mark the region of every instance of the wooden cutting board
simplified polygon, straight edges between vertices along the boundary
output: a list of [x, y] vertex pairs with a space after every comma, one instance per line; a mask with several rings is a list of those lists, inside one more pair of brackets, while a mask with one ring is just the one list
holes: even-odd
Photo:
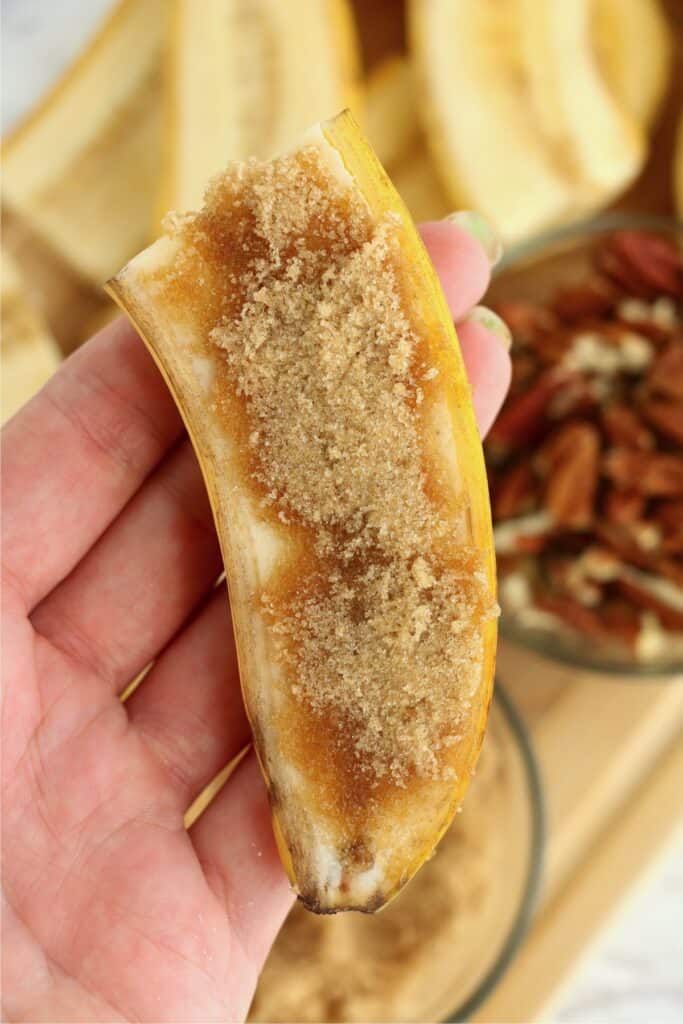
[[547, 1011], [573, 969], [633, 883], [683, 819], [683, 674], [660, 682], [616, 679], [560, 666], [502, 642], [499, 654], [499, 677], [513, 697], [530, 730], [540, 768], [547, 813], [547, 841], [545, 869], [537, 916], [520, 950], [504, 978], [473, 1019], [480, 1022], [518, 1022], [536, 1020]]

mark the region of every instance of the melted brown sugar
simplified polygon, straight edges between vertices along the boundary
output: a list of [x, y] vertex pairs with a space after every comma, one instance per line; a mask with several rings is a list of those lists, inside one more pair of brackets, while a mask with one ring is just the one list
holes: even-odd
[[313, 147], [268, 163], [249, 161], [214, 180], [201, 213], [176, 219], [167, 227], [182, 243], [174, 268], [157, 281], [169, 303], [191, 311], [218, 366], [215, 409], [225, 431], [240, 441], [243, 477], [268, 516], [304, 539], [306, 555], [258, 596], [277, 643], [292, 701], [279, 730], [295, 763], [319, 766], [340, 812], [352, 819], [384, 786], [403, 787], [410, 778], [448, 778], [448, 752], [457, 742], [479, 679], [482, 624], [494, 611], [479, 553], [461, 542], [464, 507], [449, 494], [429, 443], [428, 416], [434, 402], [443, 400], [445, 387], [408, 293], [394, 220], [372, 221], [361, 197], [338, 184]]

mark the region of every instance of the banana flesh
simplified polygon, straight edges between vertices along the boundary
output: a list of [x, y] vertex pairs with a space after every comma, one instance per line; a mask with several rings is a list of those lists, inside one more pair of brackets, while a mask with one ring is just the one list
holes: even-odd
[[597, 203], [603, 204], [630, 184], [642, 166], [645, 155], [645, 139], [639, 125], [614, 99], [601, 74], [590, 35], [591, 0], [518, 0], [523, 64], [527, 74], [531, 101], [531, 112], [540, 128], [546, 144], [553, 151], [559, 164], [566, 162], [568, 173], [595, 195]]
[[382, 164], [390, 171], [394, 184], [415, 221], [443, 218], [450, 208], [426, 145], [420, 123], [414, 73], [410, 59], [405, 56], [393, 56], [382, 61], [374, 67], [367, 79], [364, 98], [364, 128], [368, 138]]
[[592, 34], [600, 67], [608, 85], [617, 101], [630, 116], [647, 129], [652, 123], [664, 97], [670, 76], [673, 53], [672, 34], [659, 0], [592, 0]]
[[575, 192], [565, 174], [559, 168], [529, 114], [527, 87], [523, 72], [523, 58], [516, 7], [508, 0], [412, 0], [409, 6], [411, 36], [427, 138], [438, 171], [453, 207], [469, 207], [483, 212], [506, 240], [525, 238], [543, 226], [567, 217], [575, 206]]
[[542, 229], [587, 214], [610, 201], [634, 179], [645, 159], [645, 140], [640, 126], [615, 100], [600, 74], [591, 33], [590, 0], [414, 0], [409, 5], [411, 35], [428, 142], [452, 207], [472, 207], [483, 212], [507, 242], [524, 239]]
[[[492, 686], [495, 644], [494, 565], [485, 475], [467, 381], [440, 286], [407, 213], [350, 115], [345, 114], [312, 130], [299, 147], [270, 164], [239, 165], [213, 183], [205, 212], [167, 220], [167, 234], [129, 263], [107, 286], [136, 324], [172, 389], [195, 445], [214, 510], [226, 568], [245, 704], [271, 799], [274, 830], [285, 868], [306, 906], [320, 913], [357, 908], [372, 913], [393, 897], [431, 853], [463, 798], [481, 743]], [[377, 482], [413, 456], [387, 462], [383, 453], [355, 473], [360, 482], [361, 520], [351, 511], [340, 528], [341, 554], [318, 546], [321, 496], [334, 476], [322, 454], [302, 500], [311, 517], [268, 507], [247, 468], [245, 440], [268, 452], [281, 431], [253, 415], [215, 341], [217, 331], [239, 329], [245, 315], [258, 317], [246, 331], [247, 365], [258, 371], [262, 347], [291, 368], [277, 375], [286, 383], [304, 358], [280, 330], [303, 330], [300, 317], [271, 321], [271, 302], [294, 302], [330, 326], [338, 315], [343, 326], [314, 328], [314, 363], [303, 363], [304, 378], [314, 390], [302, 401], [298, 383], [281, 398], [294, 403], [295, 436], [285, 442], [291, 491], [318, 444], [303, 425], [313, 415], [316, 437], [364, 435], [363, 452], [376, 450], [366, 417], [353, 420], [373, 377], [364, 376], [344, 407], [344, 424], [314, 388], [353, 325], [344, 311], [359, 287], [366, 295], [384, 296], [370, 252], [354, 240], [361, 208], [379, 233], [381, 260], [391, 260], [410, 310], [420, 354], [417, 424], [424, 451], [425, 495], [448, 521], [446, 549], [433, 540], [421, 542], [437, 576], [401, 548], [388, 562], [401, 595], [401, 558], [410, 557], [408, 590], [440, 587], [443, 579], [457, 580], [457, 600], [447, 602], [439, 630], [459, 656], [444, 660], [441, 640], [430, 664], [440, 682], [403, 716], [404, 692], [424, 683], [429, 645], [417, 648], [403, 616], [396, 636], [379, 620], [383, 602], [398, 600], [391, 588], [374, 599], [377, 573], [359, 576], [346, 559], [358, 523], [373, 511]], [[310, 586], [343, 580], [346, 573], [363, 613], [352, 630], [333, 614], [324, 655], [291, 669], [286, 651], [310, 651], [305, 612], [278, 611], [281, 593], [304, 599]], [[392, 403], [407, 393], [390, 369], [406, 350], [396, 333], [402, 303], [394, 292], [367, 332], [390, 353], [381, 378]], [[373, 705], [358, 718], [356, 697], [347, 712], [318, 716], [314, 703], [300, 702], [301, 686], [338, 687], [337, 669], [325, 668], [336, 657], [346, 658], [340, 700], [362, 683], [362, 701]], [[389, 551], [400, 531], [407, 485], [379, 492], [394, 526], [381, 529]], [[364, 340], [341, 359], [334, 395], [376, 349]], [[348, 272], [362, 253], [367, 261], [355, 273], [353, 286], [318, 302], [318, 284]], [[430, 726], [433, 742], [406, 743], [405, 735], [424, 708], [434, 708]], [[378, 747], [355, 743], [384, 716], [393, 739]], [[418, 757], [437, 760], [438, 772], [403, 767]], [[250, 175], [269, 176], [270, 190], [251, 192]], [[363, 667], [356, 660], [356, 632], [365, 628]], [[397, 676], [392, 661], [403, 642], [410, 646]], [[332, 460], [354, 458], [357, 445], [331, 451]], [[420, 630], [440, 613], [420, 604]], [[296, 277], [313, 259], [321, 278]], [[347, 240], [334, 242], [332, 265], [321, 257], [333, 237]], [[383, 673], [381, 700], [376, 695], [375, 672]], [[383, 419], [393, 437], [397, 419]], [[260, 283], [250, 300], [252, 272]], [[440, 728], [450, 730], [442, 747]], [[462, 607], [460, 623], [451, 618]]]
[[3, 250], [1, 268], [1, 292], [0, 296], [2, 320], [1, 339], [2, 370], [1, 393], [2, 423], [8, 419], [38, 391], [59, 365], [61, 353], [48, 328], [32, 304], [16, 267], [8, 253]]
[[372, 70], [366, 82], [364, 113], [364, 130], [383, 166], [390, 171], [402, 161], [419, 142], [420, 127], [412, 66], [408, 58], [403, 56], [394, 56], [383, 61]]
[[4, 203], [24, 220], [29, 229], [61, 256], [83, 278], [99, 284], [149, 240], [160, 159], [161, 105], [161, 60], [165, 29], [166, 0], [122, 0], [95, 39], [34, 113], [8, 137], [2, 148]]
[[344, 0], [202, 0], [200, 17], [196, 0], [173, 0], [172, 33], [166, 124], [166, 164], [159, 208], [162, 214], [168, 209], [186, 210], [199, 207], [207, 180], [230, 160], [269, 156], [286, 148], [311, 122], [333, 115], [338, 109], [358, 104], [358, 54], [351, 13]]
[[392, 170], [392, 179], [398, 191], [415, 221], [437, 220], [447, 215], [451, 207], [434, 165], [430, 152], [424, 147], [417, 147]]
[[71, 353], [84, 339], [84, 332], [91, 319], [98, 317], [106, 302], [98, 288], [76, 272], [71, 264], [30, 227], [19, 214], [5, 206], [2, 212], [3, 251], [11, 258], [24, 282], [30, 286], [32, 303], [65, 354]]

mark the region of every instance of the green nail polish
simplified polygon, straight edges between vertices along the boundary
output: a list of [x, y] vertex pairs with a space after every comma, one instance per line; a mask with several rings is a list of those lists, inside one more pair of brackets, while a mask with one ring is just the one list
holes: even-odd
[[496, 232], [483, 215], [475, 211], [458, 211], [448, 215], [445, 219], [450, 222], [455, 224], [471, 235], [481, 244], [492, 268], [498, 263], [503, 253], [503, 246]]
[[505, 322], [499, 316], [486, 306], [480, 305], [473, 308], [466, 318], [466, 322], [474, 323], [478, 323], [489, 331], [497, 335], [508, 350], [510, 349], [512, 342], [512, 336], [509, 328]]

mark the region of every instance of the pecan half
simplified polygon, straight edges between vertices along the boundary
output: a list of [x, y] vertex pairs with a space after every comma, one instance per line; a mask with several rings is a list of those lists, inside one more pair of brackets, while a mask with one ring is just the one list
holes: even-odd
[[511, 398], [499, 416], [488, 436], [489, 449], [496, 448], [504, 452], [521, 449], [535, 441], [547, 427], [547, 413], [548, 403], [569, 378], [570, 374], [562, 368], [542, 374], [530, 390]]
[[[658, 526], [661, 532], [661, 550], [667, 554], [676, 555], [683, 555], [683, 501], [663, 503], [653, 510], [652, 516], [654, 521]], [[683, 565], [680, 571], [683, 577]]]
[[493, 513], [497, 521], [517, 516], [529, 511], [533, 507], [538, 489], [535, 476], [529, 463], [522, 462], [499, 475], [493, 498]]
[[662, 437], [679, 445], [683, 445], [683, 403], [664, 400], [651, 399], [643, 404], [642, 411], [644, 417]]
[[645, 508], [645, 498], [635, 490], [631, 491], [615, 489], [609, 489], [606, 494], [604, 500], [604, 509], [607, 520], [614, 524], [626, 524], [636, 522], [642, 518]]
[[495, 526], [494, 533], [494, 539], [497, 555], [503, 555], [525, 553], [534, 553], [543, 549], [548, 540], [552, 526], [552, 521], [547, 512], [543, 511], [506, 521]]
[[591, 424], [580, 422], [570, 422], [560, 429], [554, 437], [546, 454], [549, 464], [549, 469], [543, 502], [557, 525], [572, 529], [584, 529], [592, 522], [594, 512], [595, 496], [599, 471], [600, 441], [597, 428]]
[[683, 497], [683, 458], [673, 455], [650, 452], [638, 452], [624, 448], [615, 448], [608, 451], [603, 459], [602, 470], [605, 476], [623, 489], [636, 490], [641, 494], [653, 497]]
[[541, 305], [521, 300], [514, 300], [500, 303], [497, 310], [508, 326], [512, 334], [515, 343], [523, 346], [535, 340], [539, 335], [555, 331], [558, 326], [558, 320], [552, 311]]
[[650, 392], [683, 401], [683, 346], [680, 342], [671, 342], [662, 352], [655, 356], [647, 377], [647, 384]]
[[633, 295], [652, 297], [662, 294], [680, 297], [683, 293], [683, 263], [677, 247], [670, 241], [652, 233], [640, 231], [621, 231], [613, 235], [603, 246], [600, 264], [606, 274]]
[[589, 637], [605, 641], [617, 641], [631, 647], [635, 644], [639, 629], [639, 624], [636, 618], [606, 617], [603, 610], [588, 608], [570, 597], [560, 597], [542, 596], [537, 599], [537, 605], [545, 611], [556, 616], [573, 629]]
[[561, 321], [568, 323], [595, 317], [603, 317], [614, 309], [619, 293], [607, 278], [598, 275], [579, 284], [563, 288], [555, 296], [552, 303], [552, 308]]
[[601, 418], [603, 429], [612, 445], [643, 450], [651, 450], [654, 446], [654, 437], [635, 410], [622, 403], [613, 402], [602, 410]]

